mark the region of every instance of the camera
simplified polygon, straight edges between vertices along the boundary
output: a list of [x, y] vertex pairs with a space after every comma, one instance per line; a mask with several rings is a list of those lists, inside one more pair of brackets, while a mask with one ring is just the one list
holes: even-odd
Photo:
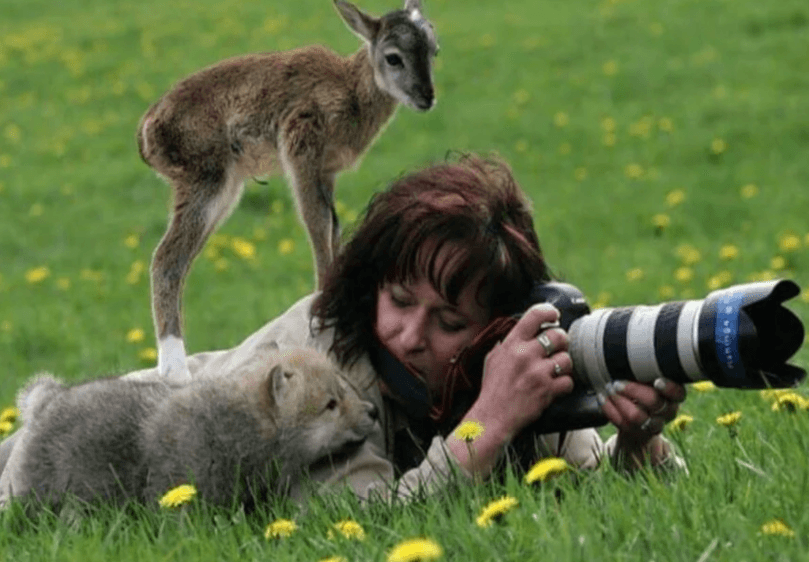
[[736, 285], [712, 292], [705, 299], [602, 309], [591, 311], [581, 291], [573, 285], [557, 282], [536, 284], [530, 301], [552, 303], [560, 312], [560, 326], [568, 331], [575, 386], [573, 392], [552, 403], [531, 427], [533, 431], [543, 433], [604, 425], [607, 421], [599, 407], [597, 396], [614, 379], [632, 380], [649, 384], [660, 376], [684, 384], [710, 379], [717, 387], [745, 389], [784, 388], [797, 386], [806, 376], [806, 370], [788, 363], [804, 342], [804, 327], [799, 318], [781, 304], [801, 293], [799, 286], [788, 279]]

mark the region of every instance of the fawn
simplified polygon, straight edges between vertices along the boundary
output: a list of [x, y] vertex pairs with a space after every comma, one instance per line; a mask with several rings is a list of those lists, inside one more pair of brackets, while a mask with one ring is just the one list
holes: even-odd
[[181, 80], [144, 113], [136, 132], [141, 158], [170, 183], [173, 193], [173, 210], [166, 232], [154, 252], [151, 269], [152, 309], [158, 343], [158, 371], [176, 381], [189, 378], [182, 330], [181, 297], [185, 278], [191, 264], [211, 233], [232, 211], [240, 199], [245, 179], [282, 171], [293, 191], [297, 209], [312, 245], [317, 284], [320, 288], [340, 243], [340, 231], [333, 198], [335, 173], [355, 164], [401, 103], [421, 112], [431, 109], [435, 103], [431, 63], [438, 49], [433, 27], [422, 15], [421, 0], [405, 0], [404, 8], [376, 18], [343, 0], [334, 0], [334, 5], [347, 26], [364, 41], [364, 46], [346, 58], [318, 45], [286, 51], [246, 55], [222, 61]]

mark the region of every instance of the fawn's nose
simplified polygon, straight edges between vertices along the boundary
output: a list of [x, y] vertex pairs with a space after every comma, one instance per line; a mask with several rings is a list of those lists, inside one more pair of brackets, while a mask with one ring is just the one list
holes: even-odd
[[379, 410], [375, 404], [368, 402], [366, 405], [368, 415], [373, 421], [377, 421], [379, 418]]

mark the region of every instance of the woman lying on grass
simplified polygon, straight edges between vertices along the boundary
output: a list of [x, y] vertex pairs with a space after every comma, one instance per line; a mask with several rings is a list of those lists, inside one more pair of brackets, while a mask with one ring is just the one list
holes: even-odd
[[[475, 482], [490, 477], [511, 444], [529, 437], [532, 448], [526, 460], [524, 448], [517, 456], [522, 464], [547, 456], [559, 456], [578, 468], [593, 468], [605, 457], [630, 470], [647, 463], [655, 467], [674, 459], [671, 447], [660, 435], [664, 424], [674, 418], [686, 392], [681, 385], [660, 378], [653, 386], [627, 381], [610, 387], [610, 396], [603, 396], [602, 412], [619, 431], [605, 444], [593, 428], [536, 436], [523, 432], [553, 402], [574, 389], [566, 331], [553, 326], [560, 313], [548, 303], [531, 306], [502, 341], [485, 356], [480, 393], [463, 411], [449, 411], [444, 393], [453, 387], [449, 375], [455, 359], [494, 319], [525, 311], [533, 284], [551, 279], [540, 249], [528, 201], [506, 163], [467, 155], [458, 161], [436, 165], [403, 177], [372, 199], [363, 220], [338, 257], [321, 292], [306, 297], [231, 350], [195, 354], [188, 361], [193, 377], [239, 377], [265, 368], [265, 358], [276, 349], [305, 346], [329, 352], [358, 390], [379, 409], [381, 426], [358, 450], [310, 468], [310, 480], [332, 486], [345, 482], [362, 498], [393, 493], [401, 497], [442, 488], [455, 471]], [[470, 420], [483, 430], [471, 444], [456, 435], [454, 428]], [[293, 494], [302, 499], [309, 490], [304, 478], [292, 483]], [[157, 378], [156, 368], [130, 374], [141, 379]]]

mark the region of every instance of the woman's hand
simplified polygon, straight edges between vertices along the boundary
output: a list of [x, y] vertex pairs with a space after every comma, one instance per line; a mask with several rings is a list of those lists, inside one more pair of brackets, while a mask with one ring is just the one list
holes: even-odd
[[466, 445], [450, 437], [448, 444], [462, 465], [481, 476], [488, 475], [502, 449], [520, 430], [539, 417], [551, 402], [573, 389], [572, 362], [567, 350], [568, 344], [567, 332], [558, 327], [559, 311], [551, 305], [545, 303], [530, 307], [504, 339], [487, 354], [484, 364], [481, 388], [478, 398], [464, 417], [463, 421], [473, 420], [484, 426], [484, 432], [474, 443], [475, 452], [474, 459], [469, 458]]
[[618, 433], [615, 452], [618, 460], [626, 464], [626, 468], [633, 468], [645, 462], [656, 465], [666, 460], [670, 453], [669, 446], [659, 435], [665, 425], [676, 417], [680, 405], [686, 397], [686, 390], [682, 385], [663, 378], [657, 378], [652, 385], [629, 381], [614, 381], [608, 386], [602, 409], [605, 415], [618, 429]]

